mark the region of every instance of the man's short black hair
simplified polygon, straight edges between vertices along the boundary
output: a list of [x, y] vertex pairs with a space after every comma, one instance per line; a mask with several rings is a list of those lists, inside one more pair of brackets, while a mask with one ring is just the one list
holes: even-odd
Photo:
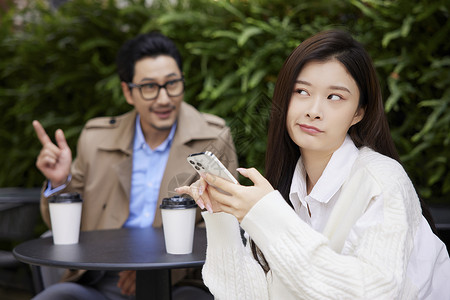
[[119, 50], [116, 60], [117, 67], [120, 80], [126, 82], [132, 82], [134, 75], [134, 71], [135, 63], [141, 59], [147, 57], [155, 57], [161, 55], [166, 55], [172, 57], [176, 62], [181, 72], [182, 72], [182, 58], [174, 42], [164, 35], [158, 32], [151, 32], [146, 34], [141, 34], [125, 42]]

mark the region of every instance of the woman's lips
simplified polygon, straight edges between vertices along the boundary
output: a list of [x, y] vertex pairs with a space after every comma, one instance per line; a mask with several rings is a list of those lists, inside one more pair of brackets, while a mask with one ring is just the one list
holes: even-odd
[[299, 124], [300, 127], [302, 131], [303, 131], [310, 134], [318, 134], [323, 132], [323, 131], [315, 127], [304, 124]]

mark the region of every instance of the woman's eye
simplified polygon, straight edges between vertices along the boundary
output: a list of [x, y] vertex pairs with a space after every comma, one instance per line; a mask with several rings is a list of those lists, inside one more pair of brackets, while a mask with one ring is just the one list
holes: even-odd
[[341, 100], [342, 98], [341, 96], [334, 94], [332, 94], [328, 96], [327, 99], [332, 100]]
[[308, 94], [305, 90], [301, 89], [297, 89], [294, 91], [298, 94], [303, 95], [308, 95]]

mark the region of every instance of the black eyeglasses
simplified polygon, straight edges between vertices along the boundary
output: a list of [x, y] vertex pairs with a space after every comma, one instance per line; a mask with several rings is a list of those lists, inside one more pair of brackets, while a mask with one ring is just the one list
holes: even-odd
[[128, 83], [128, 88], [138, 88], [143, 99], [148, 100], [152, 100], [156, 99], [159, 95], [160, 89], [164, 87], [169, 97], [175, 97], [181, 95], [184, 91], [184, 78], [183, 77], [173, 80], [167, 81], [164, 85], [160, 85], [156, 83], [148, 83], [140, 84]]

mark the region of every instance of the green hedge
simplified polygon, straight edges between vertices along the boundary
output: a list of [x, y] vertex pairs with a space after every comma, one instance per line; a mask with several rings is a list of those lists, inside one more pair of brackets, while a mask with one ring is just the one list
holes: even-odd
[[449, 1], [405, 0], [392, 1], [322, 0], [301, 1], [295, 0], [255, 0], [239, 1], [187, 0], [173, 1], [155, 0], [150, 6], [143, 1], [131, 1], [119, 8], [114, 1], [72, 0], [55, 10], [46, 7], [46, 1], [36, 1], [23, 10], [12, 9], [1, 14], [0, 43], [0, 127], [0, 186], [39, 186], [43, 178], [34, 165], [40, 146], [31, 126], [31, 121], [38, 118], [52, 134], [56, 128], [63, 128], [73, 151], [83, 123], [94, 116], [119, 114], [130, 109], [122, 97], [114, 62], [116, 52], [123, 41], [141, 32], [159, 30], [175, 40], [184, 57], [184, 70], [187, 84], [186, 101], [193, 104], [203, 111], [211, 112], [224, 117], [232, 128], [241, 166], [254, 166], [263, 171], [269, 104], [278, 72], [286, 56], [305, 38], [326, 28], [339, 27], [348, 29], [364, 44], [374, 59], [383, 88], [387, 112], [395, 141], [405, 167], [423, 198], [433, 203], [450, 202], [449, 144], [450, 140], [450, 42]]

